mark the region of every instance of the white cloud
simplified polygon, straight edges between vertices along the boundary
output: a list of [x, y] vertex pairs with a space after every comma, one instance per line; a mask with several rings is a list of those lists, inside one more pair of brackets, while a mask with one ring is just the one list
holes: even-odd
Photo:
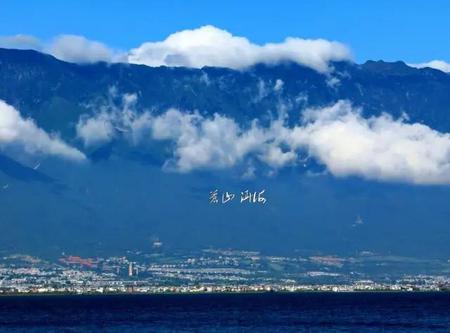
[[419, 68], [431, 68], [436, 69], [442, 71], [446, 73], [450, 73], [450, 64], [444, 61], [440, 60], [434, 60], [432, 61], [424, 63], [411, 64], [407, 64], [412, 67]]
[[297, 154], [293, 151], [289, 150], [284, 152], [278, 145], [272, 144], [274, 145], [269, 145], [264, 154], [260, 155], [262, 161], [266, 162], [270, 167], [275, 168], [280, 168], [295, 162], [297, 158]]
[[[407, 118], [394, 119], [388, 115], [366, 118], [361, 115], [361, 110], [353, 107], [349, 102], [341, 101], [329, 107], [304, 110], [300, 124], [291, 127], [287, 125], [287, 115], [281, 108], [279, 117], [263, 127], [256, 119], [246, 126], [237, 123], [234, 119], [218, 114], [208, 117], [195, 112], [183, 112], [174, 108], [157, 115], [147, 112], [138, 113], [133, 109], [137, 98], [133, 95], [127, 95], [122, 98], [122, 106], [107, 114], [100, 113], [90, 119], [81, 118], [79, 124], [85, 132], [79, 130], [79, 136], [86, 132], [85, 143], [90, 144], [94, 140], [109, 140], [119, 132], [113, 130], [120, 128], [123, 135], [135, 143], [147, 140], [162, 140], [171, 142], [172, 156], [165, 164], [166, 169], [181, 172], [188, 172], [199, 169], [221, 169], [230, 168], [240, 163], [251, 163], [257, 159], [270, 169], [276, 170], [289, 165], [299, 165], [305, 162], [300, 157], [308, 156], [314, 158], [325, 166], [330, 173], [338, 177], [357, 176], [373, 180], [403, 182], [418, 184], [450, 184], [450, 134], [436, 131], [422, 124], [407, 122]], [[92, 138], [93, 133], [101, 138]]]
[[310, 154], [325, 164], [329, 171], [336, 176], [346, 176], [355, 175], [370, 179], [386, 181], [399, 181], [420, 184], [450, 184], [450, 134], [438, 132], [424, 125], [416, 123], [412, 124], [405, 123], [403, 119], [394, 120], [389, 114], [366, 119], [362, 117], [359, 110], [354, 108], [347, 102], [340, 102], [330, 107], [308, 111], [305, 116], [305, 124], [295, 128], [290, 132], [288, 140], [293, 148], [302, 147], [306, 148]]
[[165, 164], [166, 169], [182, 172], [187, 172], [198, 169], [221, 169], [231, 167], [244, 160], [249, 154], [254, 153], [257, 158], [274, 168], [280, 167], [295, 160], [295, 153], [291, 151], [283, 151], [276, 145], [274, 136], [278, 132], [274, 127], [279, 123], [274, 122], [273, 129], [263, 129], [254, 121], [248, 129], [241, 128], [233, 119], [216, 114], [211, 117], [204, 117], [196, 112], [185, 112], [175, 109], [170, 109], [159, 115], [155, 115], [148, 112], [137, 113], [134, 109], [135, 97], [128, 95], [123, 95], [121, 106], [109, 105], [90, 117], [86, 115], [81, 116], [76, 127], [78, 136], [84, 143], [86, 147], [108, 142], [119, 135], [135, 144], [147, 140], [170, 141], [174, 143], [172, 157]]
[[50, 135], [40, 128], [30, 119], [26, 119], [22, 118], [19, 112], [13, 107], [0, 100], [0, 146], [15, 145], [21, 146], [27, 153], [36, 154], [43, 154], [52, 155], [74, 160], [85, 160], [84, 154], [78, 150], [68, 145], [54, 135]]
[[113, 62], [117, 56], [114, 51], [113, 51], [105, 45], [96, 41], [89, 40], [82, 36], [72, 35], [60, 35], [53, 40], [45, 49], [47, 53], [51, 54], [61, 60], [77, 63], [92, 63], [102, 61], [109, 62]]
[[12, 36], [0, 36], [0, 47], [14, 49], [30, 49], [50, 54], [59, 59], [64, 61], [76, 63], [93, 63], [102, 61], [107, 62], [126, 62], [127, 60], [124, 53], [112, 49], [100, 42], [91, 40], [79, 35], [59, 35], [49, 42], [44, 42], [33, 36], [25, 35], [16, 35]]
[[115, 130], [112, 123], [112, 119], [110, 114], [102, 112], [92, 117], [81, 116], [76, 126], [76, 130], [78, 138], [82, 139], [85, 146], [94, 146], [103, 143], [111, 141], [114, 135]]
[[197, 114], [187, 114], [173, 109], [152, 119], [153, 138], [171, 140], [175, 142], [173, 158], [168, 165], [183, 173], [203, 168], [229, 168], [249, 158], [256, 158], [265, 163], [273, 170], [301, 162], [299, 156], [306, 153], [325, 165], [331, 174], [339, 177], [356, 176], [374, 180], [402, 182], [418, 184], [450, 184], [450, 134], [438, 132], [424, 125], [406, 123], [404, 118], [396, 120], [386, 114], [378, 117], [364, 118], [359, 109], [353, 108], [349, 102], [341, 101], [330, 107], [307, 110], [304, 114], [303, 123], [293, 127], [287, 127], [283, 119], [278, 119], [272, 122], [269, 127], [262, 127], [255, 121], [247, 128], [243, 128], [231, 119], [217, 114], [210, 118], [205, 118]]
[[209, 168], [224, 168], [233, 166], [243, 155], [244, 146], [239, 147], [234, 144], [239, 138], [239, 129], [236, 123], [232, 119], [217, 115], [210, 119], [206, 119], [196, 113], [191, 114], [187, 113], [183, 113], [178, 110], [171, 109], [161, 115], [154, 117], [152, 123], [153, 138], [160, 140], [173, 140], [177, 143], [174, 149], [174, 159], [167, 163], [167, 168], [174, 168], [182, 172], [187, 172], [194, 169]]
[[274, 64], [285, 61], [292, 61], [312, 68], [321, 72], [329, 71], [329, 61], [351, 60], [351, 54], [348, 48], [341, 43], [320, 39], [313, 40], [287, 37], [283, 43], [269, 43], [262, 45], [251, 43], [247, 38], [235, 36], [224, 30], [208, 25], [197, 29], [180, 31], [172, 34], [163, 41], [157, 42], [147, 42], [129, 52], [128, 61], [132, 63], [143, 64], [150, 66], [181, 66], [199, 68], [206, 66], [226, 67], [236, 69], [242, 69], [258, 63]]
[[[145, 112], [138, 114], [135, 110], [135, 105], [137, 101], [137, 94], [128, 94], [118, 95], [113, 87], [109, 92], [110, 99], [108, 103], [99, 107], [89, 106], [95, 110], [93, 115], [85, 114], [81, 115], [76, 125], [76, 133], [78, 138], [83, 141], [85, 147], [97, 146], [112, 141], [119, 133], [129, 139], [134, 143], [140, 141], [145, 131], [149, 128], [151, 120], [149, 112]], [[112, 101], [119, 97], [121, 102], [117, 103]]]
[[152, 127], [153, 138], [159, 140], [171, 140], [175, 142], [173, 158], [166, 163], [166, 167], [182, 172], [187, 172], [197, 169], [222, 169], [232, 167], [249, 157], [253, 156], [273, 168], [278, 168], [295, 162], [297, 156], [295, 152], [291, 150], [283, 151], [280, 146], [281, 142], [277, 140], [280, 130], [278, 122], [274, 122], [270, 128], [264, 128], [258, 125], [258, 121], [253, 121], [249, 127], [244, 129], [236, 123], [233, 119], [217, 114], [210, 118], [206, 118], [196, 113], [184, 113], [175, 109], [171, 109], [166, 112], [152, 119]]
[[19, 35], [7, 36], [0, 36], [0, 48], [17, 49], [28, 49], [41, 50], [42, 48], [41, 42], [36, 38], [32, 36], [28, 35], [18, 34]]
[[258, 63], [275, 64], [286, 61], [291, 61], [314, 69], [323, 73], [330, 71], [329, 62], [334, 61], [351, 60], [351, 52], [344, 44], [337, 42], [320, 39], [305, 39], [289, 37], [280, 43], [269, 43], [261, 45], [250, 42], [247, 38], [235, 36], [228, 32], [210, 25], [206, 25], [197, 29], [180, 31], [169, 35], [164, 41], [146, 42], [128, 52], [121, 52], [114, 50], [100, 42], [91, 40], [79, 35], [61, 35], [48, 42], [43, 42], [33, 36], [21, 35], [0, 37], [0, 47], [33, 49], [47, 53], [65, 61], [77, 63], [91, 63], [100, 61], [113, 62], [126, 62], [151, 66], [180, 66], [198, 68], [208, 66], [225, 67], [235, 69], [243, 69]]

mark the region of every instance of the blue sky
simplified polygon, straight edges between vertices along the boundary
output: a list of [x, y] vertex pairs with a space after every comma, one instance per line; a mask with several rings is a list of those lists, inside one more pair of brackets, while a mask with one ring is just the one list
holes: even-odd
[[257, 43], [278, 42], [289, 36], [308, 38], [323, 38], [340, 41], [350, 46], [357, 62], [373, 59], [396, 60], [400, 59], [410, 62], [422, 62], [434, 59], [450, 60], [450, 46], [448, 42], [450, 2], [446, 1], [329, 1], [242, 1], [226, 0], [220, 4], [216, 1], [195, 0], [185, 1], [175, 0], [153, 1], [91, 1], [81, 0], [72, 2], [43, 0], [34, 2], [17, 0], [11, 1], [0, 0], [0, 35], [28, 34], [43, 39], [49, 39], [59, 34], [75, 34], [103, 42], [112, 47], [126, 49], [138, 46], [143, 42], [161, 40], [176, 31], [195, 28], [208, 24], [227, 30], [235, 35], [244, 36]]

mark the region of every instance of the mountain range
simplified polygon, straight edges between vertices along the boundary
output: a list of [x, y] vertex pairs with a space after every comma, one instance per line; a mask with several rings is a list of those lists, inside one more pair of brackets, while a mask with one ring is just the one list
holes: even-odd
[[[333, 62], [331, 73], [322, 73], [295, 63], [259, 64], [246, 69], [162, 67], [116, 63], [75, 64], [61, 61], [49, 55], [30, 50], [0, 49], [0, 99], [18, 125], [13, 128], [10, 118], [0, 119], [0, 192], [1, 250], [8, 252], [25, 252], [58, 257], [62, 252], [84, 255], [120, 253], [129, 249], [150, 250], [153, 242], [160, 241], [167, 247], [178, 248], [228, 247], [277, 253], [299, 251], [350, 255], [363, 251], [385, 254], [446, 258], [450, 250], [450, 190], [446, 167], [450, 160], [446, 147], [450, 126], [450, 75], [431, 68], [416, 69], [402, 62], [368, 61], [364, 64]], [[360, 152], [351, 137], [336, 148], [328, 134], [345, 132], [354, 129], [374, 149], [374, 166], [370, 164], [371, 156]], [[392, 142], [400, 149], [387, 156], [400, 156], [412, 166], [379, 166], [386, 156], [383, 152]], [[246, 190], [265, 193], [267, 204], [239, 203], [240, 193]], [[209, 199], [215, 188], [220, 193], [228, 191], [237, 196], [231, 204], [212, 204]], [[380, 146], [373, 145], [382, 138], [400, 135]], [[414, 167], [428, 163], [432, 166], [424, 169]], [[422, 153], [401, 155], [408, 150]], [[355, 155], [344, 156], [355, 148]]]

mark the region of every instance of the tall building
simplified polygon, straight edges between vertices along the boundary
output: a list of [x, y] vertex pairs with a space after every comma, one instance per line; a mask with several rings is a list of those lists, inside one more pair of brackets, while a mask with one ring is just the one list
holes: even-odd
[[128, 276], [131, 277], [133, 276], [133, 264], [134, 263], [130, 262], [128, 268]]

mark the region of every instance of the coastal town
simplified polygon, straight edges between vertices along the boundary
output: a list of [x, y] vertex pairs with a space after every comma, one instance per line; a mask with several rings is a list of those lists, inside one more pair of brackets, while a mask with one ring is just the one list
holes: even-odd
[[[154, 250], [150, 253], [134, 252], [130, 251], [123, 256], [85, 258], [74, 255], [64, 255], [53, 261], [20, 254], [3, 255], [0, 259], [0, 295], [55, 294], [112, 294], [119, 293], [142, 294], [165, 293], [211, 293], [274, 292], [317, 292], [412, 291], [450, 291], [450, 262], [443, 260], [439, 260], [423, 262], [418, 259], [378, 256], [371, 253], [361, 253], [354, 257], [322, 256], [271, 256], [252, 251], [209, 249], [189, 252], [163, 251], [161, 242], [154, 242]], [[382, 270], [376, 271], [377, 267], [389, 268], [389, 274]]]

